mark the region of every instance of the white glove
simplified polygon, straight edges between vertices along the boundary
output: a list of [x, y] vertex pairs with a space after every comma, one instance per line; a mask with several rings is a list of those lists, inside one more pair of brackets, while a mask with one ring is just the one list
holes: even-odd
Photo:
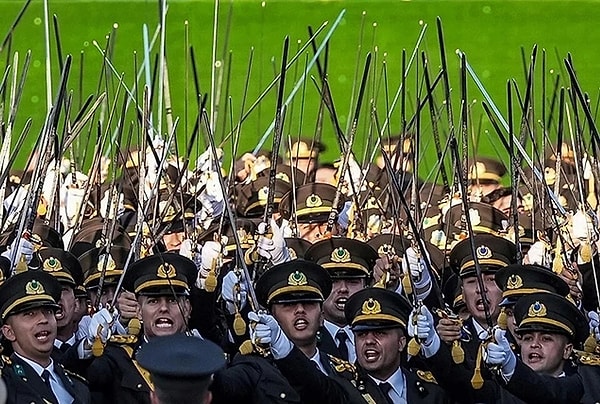
[[190, 239], [186, 239], [182, 241], [180, 245], [179, 254], [189, 259], [194, 260], [196, 251], [191, 240]]
[[[11, 260], [11, 256], [15, 258], [15, 262], [10, 262], [14, 265], [19, 262], [22, 256], [24, 256], [27, 263], [29, 264], [33, 257], [34, 249], [34, 245], [29, 241], [21, 237], [14, 240], [11, 244], [6, 251], [4, 251], [1, 255]], [[16, 253], [13, 253], [15, 249], [17, 249]]]
[[[124, 195], [120, 192], [118, 195], [114, 195], [115, 190], [111, 196], [111, 192], [108, 189], [104, 194], [100, 202], [100, 214], [104, 217], [108, 219], [116, 219], [120, 217], [124, 212], [124, 207], [123, 203], [124, 199]], [[111, 204], [110, 211], [109, 209], [109, 203]], [[110, 199], [114, 199], [114, 202]]]
[[574, 238], [582, 240], [592, 240], [593, 232], [593, 224], [591, 220], [587, 214], [580, 210], [579, 210], [572, 216], [572, 234]]
[[516, 357], [512, 351], [509, 343], [506, 337], [506, 331], [498, 328], [494, 333], [494, 338], [496, 342], [492, 342], [488, 344], [485, 350], [484, 359], [487, 364], [493, 366], [500, 365], [501, 369], [502, 375], [506, 381], [510, 380], [515, 370], [517, 361]]
[[258, 227], [258, 232], [260, 235], [256, 243], [257, 249], [257, 253], [261, 256], [270, 260], [275, 265], [283, 263], [291, 260], [281, 229], [277, 225], [275, 219], [270, 219], [270, 225], [272, 233], [272, 238], [269, 238], [264, 235], [266, 233], [267, 227], [266, 223], [260, 223]]
[[261, 344], [269, 344], [271, 352], [275, 360], [284, 358], [292, 351], [293, 347], [292, 343], [285, 334], [273, 316], [266, 314], [251, 312], [248, 315], [248, 319], [256, 323], [254, 327], [251, 327], [250, 335], [253, 342]]
[[597, 312], [593, 311], [588, 312], [588, 313], [590, 332], [593, 333], [597, 341], [600, 341], [600, 317]]
[[[425, 265], [424, 259], [418, 255], [414, 248], [410, 247], [406, 250], [404, 258], [402, 261], [402, 267], [404, 272], [410, 271], [418, 301], [419, 300], [424, 300], [428, 295], [432, 288], [432, 284], [430, 275]], [[427, 254], [426, 250], [423, 254]]]
[[86, 191], [85, 188], [80, 188], [68, 186], [69, 187], [61, 187], [61, 206], [63, 209], [63, 219], [67, 226], [71, 226], [76, 216], [81, 210], [81, 206], [84, 202], [84, 199]]
[[[218, 259], [219, 255], [222, 251], [222, 245], [215, 241], [206, 241], [202, 247], [200, 254], [201, 256], [201, 261], [199, 270], [196, 282], [196, 286], [201, 289], [204, 289], [204, 283], [206, 278], [212, 267], [214, 260]], [[222, 254], [225, 254], [224, 250]]]
[[422, 343], [422, 351], [425, 357], [428, 358], [436, 354], [440, 347], [440, 338], [435, 329], [433, 315], [425, 305], [422, 304], [418, 312], [412, 311], [409, 317], [408, 326], [408, 332], [410, 336], [419, 338]]
[[234, 314], [236, 310], [234, 303], [238, 299], [235, 295], [235, 285], [239, 283], [240, 290], [239, 293], [239, 307], [240, 311], [245, 305], [247, 300], [247, 287], [246, 283], [244, 279], [240, 279], [235, 271], [231, 271], [223, 277], [221, 292], [221, 296], [226, 303], [227, 308], [230, 314]]
[[351, 201], [346, 201], [342, 210], [339, 214], [337, 220], [338, 223], [342, 229], [348, 229], [350, 222], [350, 216], [351, 210], [353, 207], [353, 202]]
[[537, 241], [533, 243], [527, 253], [524, 261], [529, 264], [538, 265], [543, 265], [546, 261], [546, 243], [542, 241]]
[[[214, 163], [212, 163], [212, 151], [210, 148], [204, 152], [197, 158], [196, 163], [196, 172], [200, 173], [212, 170], [214, 169]], [[223, 151], [221, 148], [217, 148], [217, 160], [221, 166], [221, 161], [223, 157]]]
[[92, 316], [87, 328], [87, 339], [92, 343], [96, 337], [100, 337], [102, 343], [106, 343], [111, 333], [111, 325], [114, 321], [113, 316], [109, 310], [105, 308], [103, 308]]

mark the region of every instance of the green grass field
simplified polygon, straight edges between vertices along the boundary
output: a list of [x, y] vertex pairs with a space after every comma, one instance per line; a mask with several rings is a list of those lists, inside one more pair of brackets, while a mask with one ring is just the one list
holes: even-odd
[[[358, 157], [365, 153], [370, 124], [368, 107], [373, 99], [381, 120], [385, 113], [386, 86], [391, 98], [400, 84], [402, 49], [411, 54], [422, 26], [427, 25], [425, 37], [419, 49], [427, 53], [431, 76], [437, 74], [440, 64], [435, 16], [442, 18], [456, 119], [460, 92], [458, 48], [463, 51], [502, 111], [506, 110], [506, 81], [514, 78], [521, 88], [525, 80], [522, 51], [528, 62], [534, 43], [539, 46], [536, 74], [536, 113], [540, 112], [542, 55], [545, 50], [548, 93], [557, 74], [565, 78], [561, 60], [569, 51], [573, 56], [580, 81], [595, 103], [598, 98], [600, 59], [598, 48], [600, 33], [594, 26], [600, 18], [600, 1], [374, 1], [246, 1], [220, 2], [217, 59], [222, 60], [222, 89], [216, 134], [218, 138], [231, 127], [229, 117], [224, 114], [227, 68], [231, 54], [231, 77], [229, 89], [235, 123], [239, 120], [250, 50], [255, 48], [246, 109], [280, 70], [283, 39], [289, 34], [291, 55], [308, 39], [307, 26], [315, 28], [329, 20], [329, 27], [344, 8], [345, 16], [332, 36], [329, 57], [329, 75], [332, 92], [342, 127], [346, 129], [353, 107], [350, 103], [357, 65], [361, 71], [367, 51], [373, 51], [373, 64], [355, 147]], [[159, 22], [157, 1], [69, 1], [50, 1], [50, 13], [58, 16], [63, 54], [73, 54], [73, 65], [69, 80], [75, 106], [79, 105], [81, 97], [107, 90], [110, 109], [114, 102], [118, 80], [116, 76], [99, 84], [102, 58], [93, 41], [105, 47], [107, 34], [113, 31], [112, 61], [128, 86], [133, 88], [135, 51], [140, 66], [143, 56], [142, 26], [146, 23], [151, 37]], [[196, 107], [191, 70], [184, 39], [184, 22], [188, 20], [189, 44], [194, 47], [202, 92], [210, 93], [214, 1], [168, 1], [166, 48], [174, 117], [181, 117], [178, 134], [180, 146], [191, 129]], [[27, 143], [32, 144], [42, 125], [46, 110], [43, 4], [41, 0], [34, 0], [14, 32], [10, 52], [19, 51], [22, 63], [26, 50], [32, 50], [32, 61], [16, 123], [16, 131], [20, 130], [29, 115], [35, 120]], [[319, 98], [312, 81], [308, 80], [288, 110], [285, 134], [310, 136], [314, 134]], [[243, 124], [239, 151], [252, 149], [275, 116], [276, 86]], [[477, 101], [472, 108], [473, 131], [480, 133], [478, 152], [495, 155], [497, 142]], [[418, 83], [422, 84], [420, 56], [409, 73], [407, 88], [407, 116], [413, 115]], [[24, 1], [0, 1], [0, 35], [4, 36]], [[290, 92], [313, 52], [305, 52], [288, 72], [286, 94]], [[329, 146], [325, 159], [331, 161], [339, 155], [330, 122], [326, 118], [322, 137]], [[56, 43], [51, 31], [53, 85], [57, 83], [59, 75]], [[420, 170], [426, 170], [434, 162], [432, 141], [424, 140], [428, 157]], [[432, 137], [428, 115], [422, 116], [423, 139]], [[390, 125], [393, 133], [400, 129], [400, 113], [397, 107]], [[480, 101], [481, 95], [470, 81], [468, 99]], [[0, 55], [1, 65], [5, 66], [12, 57], [5, 48]], [[387, 85], [383, 78], [383, 60], [387, 65]], [[437, 103], [442, 103], [441, 87], [435, 94]], [[159, 48], [158, 40], [152, 51], [152, 61]], [[30, 150], [22, 150], [20, 157], [21, 162]], [[198, 146], [201, 151], [205, 149], [203, 139]], [[79, 142], [79, 149], [83, 149], [83, 137]], [[84, 61], [81, 77], [81, 54]], [[315, 68], [309, 73], [318, 76]]]

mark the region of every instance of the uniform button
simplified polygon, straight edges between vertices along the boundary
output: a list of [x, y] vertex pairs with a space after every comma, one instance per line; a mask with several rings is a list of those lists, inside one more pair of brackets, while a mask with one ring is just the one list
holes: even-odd
[[137, 388], [140, 389], [142, 388], [142, 384], [141, 383], [137, 385]]
[[286, 394], [282, 392], [280, 395], [281, 400], [282, 399], [285, 399], [286, 398]]

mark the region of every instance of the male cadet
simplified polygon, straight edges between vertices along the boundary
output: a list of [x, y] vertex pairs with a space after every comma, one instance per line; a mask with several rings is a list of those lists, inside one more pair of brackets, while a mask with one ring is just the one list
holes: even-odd
[[304, 139], [293, 143], [287, 155], [289, 161], [287, 164], [292, 167], [295, 167], [304, 172], [309, 178], [313, 178], [315, 169], [319, 164], [319, 154], [324, 151], [324, 147], [320, 142], [309, 139]]
[[[274, 265], [259, 278], [256, 287], [256, 295], [259, 305], [269, 309], [273, 316], [267, 316], [274, 322], [286, 341], [292, 340], [299, 350], [299, 355], [310, 360], [312, 369], [318, 368], [321, 373], [329, 375], [335, 373], [334, 367], [343, 361], [324, 354], [317, 349], [317, 333], [322, 323], [322, 306], [325, 296], [331, 291], [331, 281], [326, 270], [311, 262], [298, 259]], [[272, 361], [255, 354], [242, 355], [238, 354], [234, 359], [229, 368], [216, 374], [212, 389], [215, 402], [222, 403], [254, 403], [277, 402], [285, 403], [302, 402], [314, 402], [312, 394], [322, 394], [312, 390], [304, 389], [294, 380], [288, 381]], [[249, 313], [249, 320], [259, 321], [257, 313]], [[256, 349], [260, 353], [261, 348], [259, 344]]]
[[580, 347], [588, 332], [588, 325], [585, 317], [578, 308], [564, 297], [551, 293], [536, 293], [521, 297], [515, 306], [515, 315], [518, 325], [516, 332], [521, 335], [521, 357], [520, 361], [512, 351], [503, 330], [495, 330], [495, 340], [487, 345], [485, 359], [487, 364], [499, 367], [499, 378], [503, 387], [524, 401], [534, 403], [579, 403], [584, 393], [584, 387], [580, 375], [566, 365], [575, 347]]
[[[292, 228], [296, 227], [295, 230], [297, 237], [304, 239], [313, 243], [322, 239], [341, 234], [342, 226], [335, 222], [330, 234], [328, 234], [327, 225], [329, 215], [332, 209], [336, 194], [336, 187], [332, 185], [320, 183], [308, 183], [299, 186], [284, 195], [279, 204], [279, 211], [282, 217], [287, 220]], [[345, 197], [341, 195], [337, 213], [341, 213], [345, 205]]]
[[74, 255], [61, 249], [48, 247], [38, 251], [40, 269], [55, 277], [61, 285], [62, 291], [58, 304], [59, 307], [56, 312], [57, 336], [54, 342], [55, 347], [52, 354], [53, 359], [62, 364], [68, 369], [81, 374], [83, 370], [79, 359], [89, 358], [91, 354], [91, 346], [76, 336], [77, 326], [73, 321], [79, 309], [79, 302], [75, 295], [75, 290], [77, 286], [83, 285], [83, 273], [80, 263]]
[[[113, 336], [105, 347], [103, 354], [92, 361], [87, 374], [94, 400], [99, 403], [150, 403], [151, 384], [147, 372], [138, 365], [136, 358], [138, 348], [155, 337], [183, 333], [187, 330], [187, 323], [192, 308], [188, 298], [190, 289], [196, 278], [196, 266], [192, 261], [178, 254], [166, 253], [146, 257], [135, 262], [129, 267], [123, 280], [123, 287], [135, 293], [138, 305], [137, 316], [142, 323], [143, 336], [138, 337], [134, 335], [124, 336]], [[110, 324], [106, 323], [98, 326], [92, 322], [88, 331], [88, 339], [93, 340], [99, 337], [104, 343], [108, 339]]]
[[214, 373], [226, 366], [225, 355], [219, 346], [207, 340], [179, 333], [168, 336], [154, 338], [141, 349], [137, 357], [141, 366], [150, 372], [150, 377], [155, 389], [151, 393], [151, 404], [207, 404], [211, 402], [212, 396], [209, 387]]
[[[500, 268], [514, 263], [516, 256], [516, 246], [508, 240], [488, 234], [479, 234], [474, 236], [476, 258], [480, 267], [484, 290], [480, 290], [469, 238], [459, 242], [450, 253], [450, 264], [461, 280], [463, 300], [470, 314], [469, 318], [463, 321], [442, 317], [434, 330], [432, 315], [424, 305], [420, 310], [421, 320], [427, 324], [426, 331], [417, 334], [422, 341], [421, 352], [436, 379], [449, 393], [455, 399], [462, 402], [486, 402], [492, 397], [498, 397], [500, 393], [497, 384], [488, 381], [491, 377], [481, 362], [480, 347], [482, 342], [489, 338], [485, 306], [487, 306], [490, 323], [495, 326], [500, 312], [499, 305], [502, 299], [502, 293], [495, 281], [495, 274]], [[434, 343], [439, 337], [444, 344]]]
[[471, 184], [470, 191], [470, 196], [472, 201], [478, 201], [483, 197], [495, 190], [501, 187], [502, 177], [506, 174], [507, 170], [503, 163], [493, 158], [480, 156], [475, 158], [475, 160], [470, 163], [468, 178]]
[[377, 252], [366, 243], [356, 239], [340, 238], [333, 238], [317, 242], [305, 252], [305, 259], [319, 264], [329, 272], [333, 282], [331, 292], [327, 297], [323, 305], [324, 323], [320, 330], [319, 340], [319, 348], [324, 352], [353, 363], [356, 361], [354, 337], [345, 315], [345, 306], [348, 300], [352, 295], [368, 286], [374, 264], [378, 256]]
[[501, 328], [506, 328], [509, 332], [506, 337], [512, 342], [513, 337], [515, 342], [520, 343], [520, 335], [514, 331], [517, 325], [514, 315], [514, 306], [521, 296], [534, 293], [551, 292], [565, 297], [569, 292], [569, 288], [567, 284], [561, 277], [554, 273], [551, 269], [536, 265], [524, 265], [514, 264], [502, 268], [495, 274], [495, 282], [502, 291], [501, 312], [498, 319], [498, 323]]
[[11, 276], [0, 288], [0, 312], [3, 337], [10, 342], [14, 351], [10, 358], [3, 357], [4, 367], [2, 371], [2, 377], [8, 389], [8, 404], [30, 403], [77, 404], [90, 402], [89, 390], [77, 376], [68, 372], [58, 363], [54, 361], [51, 356], [57, 332], [57, 321], [55, 315], [61, 295], [61, 286], [54, 277], [42, 271], [28, 271]]

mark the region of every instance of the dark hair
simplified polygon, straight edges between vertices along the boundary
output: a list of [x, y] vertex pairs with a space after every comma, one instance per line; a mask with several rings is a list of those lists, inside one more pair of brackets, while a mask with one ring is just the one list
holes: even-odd
[[212, 381], [212, 377], [196, 378], [185, 378], [175, 379], [170, 377], [166, 377], [153, 374], [152, 379], [154, 386], [154, 391], [161, 404], [198, 404], [203, 402], [209, 391], [209, 387]]

